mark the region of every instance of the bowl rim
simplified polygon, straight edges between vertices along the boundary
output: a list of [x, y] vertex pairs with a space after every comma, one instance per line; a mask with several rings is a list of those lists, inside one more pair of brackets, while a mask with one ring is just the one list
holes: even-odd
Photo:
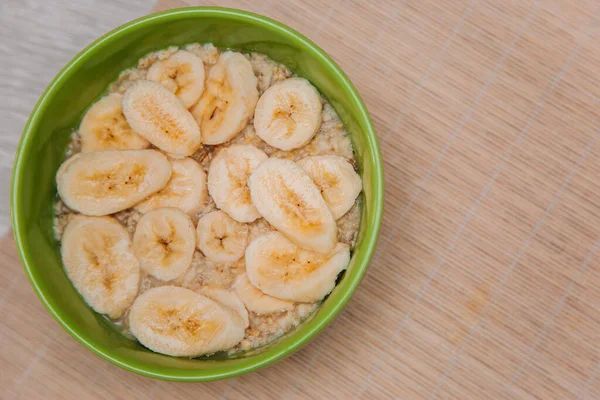
[[[87, 46], [65, 65], [46, 88], [33, 109], [23, 131], [16, 153], [11, 180], [11, 216], [16, 247], [27, 276], [35, 292], [44, 306], [56, 321], [75, 339], [100, 357], [124, 369], [147, 377], [175, 381], [207, 381], [232, 377], [250, 372], [271, 364], [291, 354], [313, 338], [338, 315], [350, 298], [363, 278], [374, 252], [380, 231], [383, 211], [384, 195], [383, 165], [379, 145], [372, 120], [366, 106], [351, 81], [332, 58], [313, 42], [295, 30], [270, 18], [247, 11], [220, 7], [186, 7], [150, 14], [133, 20], [118, 27], [103, 35]], [[182, 376], [158, 372], [150, 368], [142, 368], [131, 365], [125, 360], [118, 359], [97, 348], [96, 343], [87, 340], [65, 322], [60, 313], [51, 305], [42, 289], [38, 286], [29, 257], [23, 243], [27, 241], [26, 234], [21, 228], [22, 215], [19, 198], [22, 171], [26, 164], [26, 153], [31, 140], [29, 135], [38, 124], [39, 118], [49, 101], [49, 95], [69, 76], [71, 69], [94, 54], [103, 43], [121, 38], [139, 26], [158, 20], [166, 21], [184, 16], [225, 16], [251, 22], [293, 37], [329, 68], [349, 90], [360, 111], [359, 118], [366, 123], [365, 135], [373, 154], [374, 163], [372, 167], [373, 213], [369, 221], [372, 234], [364, 239], [361, 250], [363, 254], [363, 261], [354, 267], [360, 271], [351, 280], [339, 301], [325, 314], [321, 316], [318, 323], [293, 341], [249, 357], [257, 361], [245, 366], [230, 367], [227, 371], [214, 373], [209, 370], [194, 370], [195, 374]]]

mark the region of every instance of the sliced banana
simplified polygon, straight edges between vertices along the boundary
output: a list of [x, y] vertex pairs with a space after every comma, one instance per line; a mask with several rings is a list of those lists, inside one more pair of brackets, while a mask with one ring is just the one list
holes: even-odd
[[147, 75], [147, 79], [158, 82], [177, 96], [181, 101], [185, 108], [189, 108], [197, 102], [201, 95], [204, 89], [204, 82], [205, 76], [204, 65], [201, 59], [188, 51], [180, 50], [175, 53], [165, 60], [155, 62], [148, 70]]
[[96, 312], [107, 315], [111, 318], [120, 318], [134, 301], [139, 289], [140, 271], [138, 262], [134, 255], [129, 235], [126, 229], [111, 217], [91, 217], [80, 215], [75, 215], [70, 220], [64, 231], [61, 244], [61, 253], [63, 265], [70, 280], [84, 299]]
[[254, 125], [257, 135], [271, 146], [283, 150], [290, 150], [304, 146], [311, 140], [318, 130], [321, 124], [322, 103], [319, 93], [305, 78], [290, 78], [272, 86], [263, 93], [256, 106], [254, 117]]
[[164, 188], [171, 176], [171, 167], [167, 157], [157, 150], [107, 150], [102, 152], [79, 153], [65, 161], [58, 170], [56, 178], [59, 195], [65, 204], [71, 209], [86, 215], [100, 216], [115, 213], [131, 207], [148, 196]]
[[147, 290], [135, 300], [129, 315], [129, 324], [131, 332], [144, 346], [156, 352], [173, 356], [193, 357], [213, 353], [231, 348], [241, 341], [244, 337], [245, 329], [241, 318], [235, 318], [233, 311], [202, 295], [188, 289], [172, 286], [161, 286]]
[[325, 255], [301, 249], [277, 231], [260, 237], [251, 242], [246, 251], [246, 269], [248, 278], [252, 285], [268, 295], [287, 300], [302, 302], [314, 302], [322, 299], [333, 290], [338, 274], [347, 268], [350, 258], [350, 250], [348, 245], [339, 242], [330, 254]]
[[270, 158], [259, 165], [250, 176], [249, 183], [252, 201], [261, 215], [274, 227], [299, 246], [311, 250], [322, 253], [330, 253], [336, 245], [337, 230], [335, 221], [328, 207], [319, 190], [310, 177], [302, 168], [292, 161], [278, 158]]
[[136, 211], [143, 213], [163, 207], [176, 207], [188, 214], [192, 216], [196, 214], [202, 210], [206, 204], [208, 199], [207, 182], [207, 176], [201, 165], [192, 158], [185, 158], [178, 160], [170, 160], [172, 171], [171, 178], [165, 187], [161, 190], [135, 206]]
[[161, 208], [149, 212], [142, 216], [138, 222], [133, 237], [133, 249], [142, 269], [151, 275], [163, 281], [169, 281], [177, 278], [187, 271], [191, 264], [196, 242], [195, 230], [190, 217], [178, 208]]
[[243, 274], [237, 278], [234, 284], [235, 291], [248, 310], [258, 315], [262, 315], [285, 311], [293, 309], [294, 303], [283, 300], [267, 295], [252, 285], [248, 279], [247, 275]]
[[218, 262], [234, 262], [243, 257], [246, 248], [248, 244], [250, 231], [248, 225], [234, 220], [224, 212], [219, 210], [206, 214], [199, 219], [196, 232], [197, 232], [198, 247], [208, 259]]
[[156, 82], [147, 80], [137, 80], [125, 93], [123, 99], [123, 113], [132, 129], [160, 149], [177, 157], [184, 157], [192, 154], [201, 147], [202, 140], [199, 128], [191, 114], [174, 94]]
[[253, 72], [251, 64], [242, 54], [229, 51], [225, 51], [219, 58], [219, 61], [210, 71], [204, 92], [199, 101], [191, 110], [194, 117], [201, 129], [203, 142], [211, 145], [223, 143], [231, 139], [243, 129], [251, 118], [258, 99], [257, 80]]
[[79, 128], [79, 132], [81, 139], [81, 152], [91, 152], [112, 149], [144, 149], [149, 147], [150, 143], [131, 129], [122, 112], [122, 95], [114, 93], [103, 97], [98, 101], [87, 111], [82, 120]]
[[234, 311], [235, 315], [240, 317], [244, 327], [249, 327], [249, 319], [247, 310], [242, 301], [236, 293], [225, 289], [209, 287], [202, 287], [198, 292], [225, 307], [227, 307]]
[[349, 211], [362, 189], [362, 183], [360, 178], [349, 161], [342, 157], [333, 155], [323, 155], [321, 156], [309, 156], [298, 161], [297, 164], [305, 170], [319, 189], [333, 216], [337, 220]]
[[208, 173], [208, 191], [218, 207], [226, 212], [234, 219], [240, 222], [252, 222], [261, 216], [251, 200], [248, 179], [250, 175], [259, 164], [268, 158], [264, 152], [252, 145], [246, 144], [233, 144], [218, 153], [211, 162]]

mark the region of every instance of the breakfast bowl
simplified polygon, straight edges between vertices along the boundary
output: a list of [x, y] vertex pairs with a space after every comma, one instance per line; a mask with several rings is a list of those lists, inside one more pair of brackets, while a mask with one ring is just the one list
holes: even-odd
[[[14, 164], [11, 193], [11, 210], [15, 240], [24, 268], [33, 288], [48, 311], [68, 333], [90, 350], [119, 367], [154, 378], [178, 381], [205, 381], [226, 378], [249, 372], [270, 364], [292, 353], [312, 338], [335, 318], [353, 294], [365, 273], [378, 239], [383, 207], [383, 182], [382, 163], [375, 131], [366, 107], [349, 79], [326, 53], [299, 33], [271, 19], [243, 11], [219, 8], [184, 8], [150, 15], [128, 23], [101, 37], [82, 51], [59, 72], [40, 98], [25, 127]], [[339, 278], [335, 288], [312, 315], [291, 331], [264, 346], [236, 354], [218, 353], [208, 357], [192, 358], [173, 357], [155, 353], [118, 331], [112, 323], [89, 307], [70, 282], [63, 268], [58, 243], [53, 232], [54, 204], [57, 193], [55, 177], [72, 134], [79, 124], [89, 105], [102, 96], [123, 70], [133, 67], [145, 54], [172, 46], [181, 46], [193, 42], [210, 43], [222, 48], [261, 53], [286, 66], [294, 73], [309, 80], [335, 109], [350, 136], [363, 185], [359, 231], [347, 270]]]

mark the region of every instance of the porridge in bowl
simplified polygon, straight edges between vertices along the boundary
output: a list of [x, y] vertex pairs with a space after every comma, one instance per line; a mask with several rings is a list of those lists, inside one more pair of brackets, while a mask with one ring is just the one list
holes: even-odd
[[262, 346], [291, 330], [310, 315], [335, 286], [339, 274], [347, 268], [358, 230], [362, 182], [354, 167], [354, 154], [348, 135], [332, 107], [309, 82], [263, 55], [218, 49], [211, 45], [192, 44], [180, 49], [174, 47], [145, 56], [136, 67], [123, 73], [104, 96], [89, 108], [69, 143], [66, 158], [56, 175], [58, 194], [54, 227], [66, 274], [87, 303], [152, 351], [174, 356], [194, 357], [224, 351], [233, 353]]

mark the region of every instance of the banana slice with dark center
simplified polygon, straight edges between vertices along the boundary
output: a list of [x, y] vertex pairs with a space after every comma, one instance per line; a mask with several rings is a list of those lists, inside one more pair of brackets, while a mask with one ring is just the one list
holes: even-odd
[[139, 263], [134, 255], [129, 235], [126, 229], [111, 217], [92, 217], [77, 215], [71, 218], [64, 231], [61, 243], [61, 254], [64, 267], [68, 277], [87, 303], [98, 313], [105, 314], [112, 318], [120, 318], [134, 301], [139, 289], [140, 275]]
[[163, 207], [176, 207], [180, 209], [191, 216], [195, 215], [203, 209], [206, 204], [208, 199], [207, 180], [207, 175], [201, 165], [192, 158], [187, 157], [183, 159], [170, 160], [172, 171], [171, 178], [165, 187], [158, 192], [139, 203], [134, 207], [138, 212], [145, 213]]
[[333, 216], [336, 220], [341, 217], [349, 211], [355, 203], [356, 199], [362, 190], [362, 183], [360, 178], [349, 161], [342, 157], [333, 155], [324, 155], [320, 156], [309, 156], [298, 161], [297, 164], [305, 170], [319, 189]]
[[173, 93], [156, 82], [147, 80], [138, 80], [125, 93], [123, 99], [123, 113], [132, 129], [160, 149], [177, 158], [185, 157], [192, 154], [202, 146], [202, 140], [199, 127], [190, 113]]
[[219, 58], [219, 62], [210, 70], [205, 90], [198, 103], [191, 110], [195, 119], [200, 126], [204, 143], [213, 145], [223, 143], [231, 139], [245, 128], [252, 116], [258, 99], [257, 80], [252, 70], [251, 64], [242, 54], [229, 51], [225, 51]]
[[185, 50], [181, 50], [176, 52], [167, 59], [155, 62], [148, 70], [147, 79], [158, 82], [177, 96], [181, 101], [185, 108], [189, 108], [197, 102], [204, 90], [205, 71], [202, 59]]
[[191, 290], [173, 286], [161, 286], [146, 291], [135, 300], [129, 315], [129, 325], [132, 333], [142, 344], [151, 350], [171, 356], [192, 357], [209, 354], [229, 349], [241, 341], [244, 337], [245, 327], [241, 318], [235, 318], [233, 311], [206, 297]]
[[233, 144], [221, 150], [211, 162], [208, 174], [208, 190], [216, 205], [238, 222], [252, 222], [261, 216], [251, 200], [248, 179], [256, 167], [269, 157], [263, 151], [250, 144]]
[[76, 154], [63, 163], [59, 169], [56, 176], [58, 192], [64, 203], [71, 209], [87, 215], [98, 216], [115, 213], [126, 209], [164, 188], [171, 177], [171, 167], [167, 157], [157, 150], [106, 150], [106, 151]]
[[84, 116], [79, 128], [79, 134], [81, 138], [81, 152], [90, 152], [114, 149], [121, 150], [131, 149], [131, 150], [148, 148], [150, 144], [147, 140], [133, 131], [126, 120], [122, 112], [122, 95], [114, 93], [102, 98], [90, 107]]
[[195, 248], [196, 237], [194, 227], [190, 217], [178, 208], [160, 208], [147, 213], [138, 221], [133, 238], [133, 247], [142, 269], [151, 275], [163, 281], [169, 281], [177, 278], [186, 272], [190, 266]]
[[261, 215], [274, 227], [299, 246], [309, 250], [324, 253], [330, 253], [336, 245], [337, 230], [335, 221], [320, 191], [306, 172], [299, 166], [290, 160], [271, 158], [261, 163], [250, 176], [249, 183], [252, 201]]
[[218, 262], [234, 262], [243, 257], [245, 250], [247, 246], [250, 232], [247, 224], [241, 223], [234, 220], [224, 212], [219, 210], [207, 214], [201, 217], [198, 222], [197, 229], [198, 247], [208, 259]]
[[257, 135], [271, 146], [283, 150], [290, 150], [304, 146], [314, 137], [321, 124], [322, 103], [319, 93], [305, 78], [289, 78], [270, 87], [260, 98], [255, 109], [254, 120], [254, 125]]
[[333, 290], [338, 274], [347, 268], [350, 258], [350, 250], [347, 244], [338, 243], [332, 252], [326, 255], [302, 249], [297, 246], [279, 233], [275, 232], [255, 239], [248, 247], [246, 251], [246, 268], [248, 277], [252, 285], [268, 295], [281, 299], [302, 302], [314, 302], [322, 299]]

